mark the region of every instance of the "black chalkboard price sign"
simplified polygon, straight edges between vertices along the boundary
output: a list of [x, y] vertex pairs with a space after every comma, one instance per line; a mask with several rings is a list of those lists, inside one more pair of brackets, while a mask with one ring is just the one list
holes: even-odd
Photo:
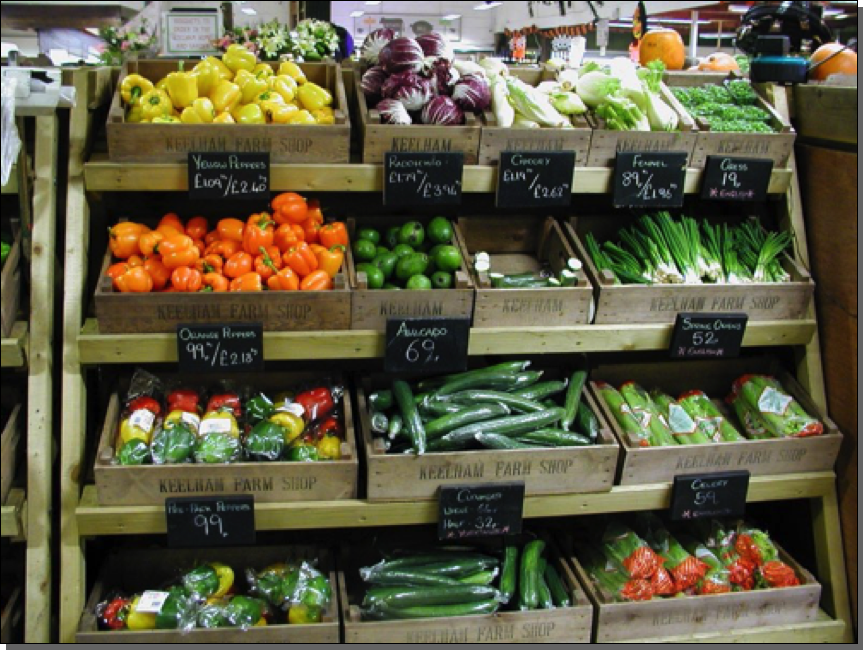
[[672, 358], [685, 359], [732, 358], [739, 356], [749, 317], [745, 314], [691, 313], [678, 313], [676, 320], [670, 350]]
[[773, 161], [768, 159], [755, 159], [720, 156], [708, 156], [705, 169], [701, 195], [704, 199], [720, 201], [762, 201], [766, 199], [773, 168]]
[[464, 157], [462, 153], [403, 153], [389, 152], [385, 154], [383, 203], [388, 206], [412, 207], [430, 205], [461, 205], [461, 200]]
[[256, 153], [205, 152], [189, 152], [188, 157], [188, 178], [189, 198], [195, 200], [227, 199], [231, 200], [270, 201], [270, 152]]
[[254, 497], [250, 495], [210, 496], [167, 498], [165, 502], [165, 512], [167, 525], [168, 545], [172, 548], [195, 548], [246, 545], [254, 545], [256, 541], [254, 506]]
[[226, 371], [230, 372], [261, 371], [264, 367], [263, 340], [263, 327], [261, 323], [245, 323], [243, 324], [199, 324], [177, 325], [176, 331], [179, 367], [181, 371], [190, 373], [201, 372]]
[[690, 521], [702, 518], [725, 517], [741, 517], [745, 515], [746, 500], [750, 476], [749, 472], [744, 470], [698, 475], [675, 476], [673, 481], [671, 507], [671, 519], [675, 521]]
[[440, 540], [449, 540], [506, 535], [513, 535], [521, 533], [525, 490], [525, 482], [514, 482], [463, 486], [441, 486], [439, 497], [439, 514], [438, 535]]
[[642, 153], [620, 152], [616, 157], [614, 176], [614, 191], [613, 202], [615, 207], [653, 207], [658, 208], [679, 207], [683, 206], [685, 185], [687, 154], [682, 152], [646, 152]]
[[575, 151], [562, 152], [501, 152], [498, 171], [496, 202], [497, 207], [509, 207], [516, 208], [570, 205], [572, 192], [573, 172], [575, 161]]
[[444, 318], [408, 319], [388, 318], [387, 322], [384, 366], [387, 373], [439, 373], [465, 371], [467, 364], [467, 354], [470, 329], [470, 320], [466, 318]]

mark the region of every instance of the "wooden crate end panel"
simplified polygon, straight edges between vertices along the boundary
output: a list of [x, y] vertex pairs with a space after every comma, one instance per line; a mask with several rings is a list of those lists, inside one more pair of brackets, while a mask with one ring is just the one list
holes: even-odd
[[19, 266], [21, 255], [21, 234], [18, 233], [11, 247], [0, 276], [0, 335], [5, 338], [9, 336], [14, 325], [20, 304], [21, 286], [21, 270]]
[[742, 158], [755, 158], [772, 160], [775, 168], [784, 168], [793, 152], [796, 135], [792, 133], [760, 134], [745, 133], [721, 133], [706, 131], [698, 131], [690, 166], [696, 168], [702, 168], [706, 166], [708, 156], [730, 156]]
[[566, 326], [588, 324], [592, 297], [592, 288], [569, 288], [527, 289], [477, 289], [476, 294], [474, 312], [474, 328], [533, 326]]
[[6, 504], [16, 473], [17, 450], [21, 439], [21, 429], [19, 421], [22, 406], [18, 403], [11, 412], [0, 437], [0, 504]]
[[576, 167], [585, 167], [588, 161], [592, 132], [590, 128], [556, 129], [528, 129], [486, 126], [482, 128], [478, 165], [499, 165], [500, 155], [503, 151], [515, 151], [535, 153], [572, 151], [576, 153], [575, 160]]
[[677, 132], [671, 133], [649, 132], [624, 132], [599, 129], [593, 131], [587, 167], [614, 167], [617, 152], [681, 152], [687, 154], [687, 166], [691, 165], [691, 160], [696, 138], [696, 132]]

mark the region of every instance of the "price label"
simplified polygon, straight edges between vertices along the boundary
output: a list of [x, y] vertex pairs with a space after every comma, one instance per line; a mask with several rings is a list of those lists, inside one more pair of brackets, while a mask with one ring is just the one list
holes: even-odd
[[177, 342], [179, 366], [181, 371], [190, 373], [220, 371], [238, 372], [243, 371], [262, 371], [264, 367], [263, 342], [263, 326], [260, 322], [247, 324], [208, 324], [204, 325], [182, 324], [177, 325]]
[[409, 207], [432, 205], [461, 205], [461, 200], [464, 157], [462, 153], [401, 153], [387, 152], [385, 156], [383, 201], [385, 205]]
[[573, 172], [575, 164], [575, 151], [566, 152], [501, 152], [498, 170], [496, 201], [497, 207], [511, 207], [516, 208], [570, 205], [572, 193]]
[[506, 535], [521, 534], [525, 491], [525, 482], [513, 482], [465, 486], [441, 486], [439, 497], [438, 535], [440, 540], [447, 540]]
[[386, 345], [384, 365], [386, 373], [439, 373], [464, 371], [467, 366], [467, 354], [470, 329], [470, 319], [458, 318], [398, 319], [388, 318], [386, 330]]
[[235, 496], [189, 497], [168, 498], [164, 501], [167, 525], [168, 545], [173, 548], [188, 548], [254, 545], [256, 541], [254, 506], [254, 497], [250, 495]]
[[705, 170], [701, 196], [705, 199], [723, 201], [762, 201], [766, 199], [773, 168], [773, 161], [766, 159], [756, 159], [719, 156], [708, 156]]
[[269, 152], [253, 153], [208, 152], [203, 153], [189, 152], [188, 157], [188, 183], [190, 199], [199, 200], [226, 199], [258, 201], [270, 201], [270, 156]]
[[616, 155], [614, 178], [614, 207], [679, 207], [683, 206], [687, 155], [682, 152], [667, 152], [643, 153], [621, 152]]
[[673, 333], [670, 351], [672, 358], [681, 359], [729, 358], [739, 356], [749, 316], [741, 314], [678, 313]]
[[750, 474], [747, 470], [698, 475], [675, 476], [673, 481], [671, 507], [671, 519], [675, 521], [689, 521], [702, 518], [725, 517], [744, 517]]

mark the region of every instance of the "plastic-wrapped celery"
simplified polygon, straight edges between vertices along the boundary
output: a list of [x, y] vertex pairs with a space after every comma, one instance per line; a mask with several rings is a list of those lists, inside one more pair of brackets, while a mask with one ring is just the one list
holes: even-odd
[[743, 427], [745, 435], [750, 439], [757, 440], [770, 439], [776, 437], [756, 407], [751, 406], [741, 395], [731, 394], [726, 401], [730, 403], [738, 420]]
[[704, 444], [712, 442], [697, 426], [695, 420], [688, 414], [684, 408], [669, 395], [658, 391], [653, 391], [650, 396], [663, 416], [678, 444]]
[[658, 408], [652, 401], [647, 391], [635, 382], [626, 382], [621, 387], [620, 392], [631, 409], [634, 416], [639, 420], [642, 427], [648, 431], [650, 446], [668, 446], [678, 444], [667, 424], [661, 416]]
[[777, 437], [801, 437], [821, 435], [824, 429], [823, 424], [806, 412], [793, 397], [789, 395], [775, 378], [757, 375], [745, 375], [735, 382], [733, 392], [741, 397], [760, 414], [769, 430]]
[[723, 415], [704, 392], [695, 390], [684, 394], [680, 397], [679, 402], [686, 411], [695, 421], [701, 431], [715, 442], [736, 442], [746, 440], [737, 430]]
[[633, 446], [650, 446], [649, 436], [647, 431], [633, 414], [631, 409], [622, 395], [612, 386], [605, 382], [597, 382], [596, 384], [599, 394], [608, 406], [617, 422]]
[[729, 593], [732, 589], [728, 570], [713, 551], [704, 544], [694, 539], [688, 538], [682, 538], [683, 546], [690, 554], [707, 567], [705, 574], [696, 586], [696, 594], [703, 595]]
[[674, 593], [682, 592], [695, 586], [705, 575], [709, 567], [702, 561], [690, 554], [669, 532], [658, 517], [651, 513], [644, 513], [638, 516], [639, 531], [654, 551], [662, 557], [665, 565], [674, 581]]

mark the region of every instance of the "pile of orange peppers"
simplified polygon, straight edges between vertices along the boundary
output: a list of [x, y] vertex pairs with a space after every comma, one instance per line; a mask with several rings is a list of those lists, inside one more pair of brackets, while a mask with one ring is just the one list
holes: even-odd
[[235, 218], [220, 219], [212, 231], [206, 218], [197, 215], [184, 223], [174, 212], [164, 215], [154, 230], [140, 223], [122, 222], [110, 229], [109, 245], [113, 256], [119, 260], [107, 269], [116, 291], [137, 293], [162, 292], [288, 291], [315, 291], [332, 289], [334, 279], [341, 269], [348, 244], [347, 228], [343, 222], [325, 223], [319, 204], [294, 193], [281, 193], [271, 201], [271, 211], [251, 215], [245, 221]]

